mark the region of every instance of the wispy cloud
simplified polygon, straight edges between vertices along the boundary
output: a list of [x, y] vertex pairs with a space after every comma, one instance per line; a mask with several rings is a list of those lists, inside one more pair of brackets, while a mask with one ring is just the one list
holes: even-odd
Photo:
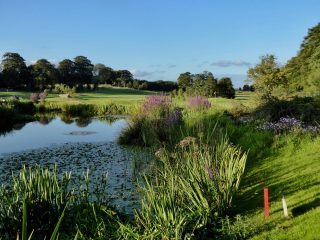
[[250, 67], [251, 65], [251, 63], [241, 60], [236, 61], [228, 60], [219, 60], [221, 61], [217, 61], [210, 64], [211, 66], [224, 67], [238, 66], [239, 67]]
[[160, 64], [151, 64], [147, 67], [154, 68], [162, 67], [162, 65]]
[[132, 69], [134, 70], [130, 70], [130, 71], [134, 76], [134, 77], [138, 78], [147, 77], [153, 76], [155, 74], [162, 74], [166, 72], [162, 70], [148, 71], [147, 71]]
[[168, 68], [174, 68], [178, 66], [174, 64], [170, 64], [169, 63]]

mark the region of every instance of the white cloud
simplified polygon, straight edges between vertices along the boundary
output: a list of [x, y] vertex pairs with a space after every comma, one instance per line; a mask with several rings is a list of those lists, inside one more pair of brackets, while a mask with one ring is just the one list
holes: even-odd
[[239, 67], [250, 67], [251, 65], [251, 63], [241, 60], [234, 61], [226, 60], [219, 60], [221, 61], [217, 61], [210, 64], [211, 66], [224, 67], [238, 66]]

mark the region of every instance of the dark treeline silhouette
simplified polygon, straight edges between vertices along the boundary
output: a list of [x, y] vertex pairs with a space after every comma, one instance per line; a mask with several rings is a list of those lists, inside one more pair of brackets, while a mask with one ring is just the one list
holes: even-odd
[[17, 53], [8, 52], [3, 55], [0, 71], [0, 88], [20, 90], [27, 90], [31, 91], [36, 90], [53, 89], [55, 84], [65, 84], [71, 88], [75, 87], [77, 90], [81, 90], [85, 87], [89, 89], [93, 86], [95, 88], [100, 84], [109, 84], [115, 86], [126, 87], [138, 89], [158, 91], [171, 91], [178, 88], [177, 83], [169, 81], [163, 81], [161, 80], [153, 82], [135, 79], [130, 71], [126, 70], [115, 70], [100, 63], [93, 65], [91, 61], [85, 56], [76, 56], [73, 60], [65, 59], [59, 62], [56, 66], [45, 59], [39, 59], [33, 64], [27, 66], [24, 58]]
[[210, 97], [215, 97], [217, 96], [229, 98], [235, 98], [235, 90], [233, 86], [232, 82], [230, 78], [226, 77], [220, 79], [216, 79], [211, 72], [205, 71], [203, 73], [193, 74], [189, 72], [181, 73], [178, 79], [178, 85], [181, 90], [185, 92], [189, 95], [200, 95]]
[[246, 84], [244, 85], [243, 85], [242, 89], [240, 86], [239, 90], [242, 91], [249, 91], [254, 92], [254, 87], [255, 86]]

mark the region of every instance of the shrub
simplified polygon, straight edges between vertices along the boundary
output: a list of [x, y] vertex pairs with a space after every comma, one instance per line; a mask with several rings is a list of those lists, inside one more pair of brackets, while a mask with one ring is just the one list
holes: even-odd
[[45, 99], [47, 96], [48, 95], [47, 92], [43, 92], [41, 93], [32, 93], [30, 97], [30, 100], [34, 103], [36, 103], [40, 101], [43, 102], [45, 101]]
[[162, 144], [168, 141], [170, 132], [170, 130], [182, 122], [182, 108], [173, 108], [171, 100], [169, 97], [163, 95], [147, 96], [145, 101], [131, 119], [128, 127], [123, 130], [118, 140], [119, 144], [133, 144], [146, 146], [150, 146]]
[[265, 119], [271, 122], [276, 122], [282, 117], [288, 117], [295, 118], [308, 123], [312, 123], [320, 120], [320, 100], [317, 98], [306, 97], [300, 98], [297, 97], [291, 100], [280, 100], [274, 99], [270, 101], [263, 104], [256, 109], [255, 114], [256, 115]]
[[76, 93], [76, 89], [75, 87], [71, 88], [67, 85], [63, 84], [56, 84], [54, 89], [53, 90], [54, 93], [61, 94], [69, 94], [71, 96], [75, 94]]

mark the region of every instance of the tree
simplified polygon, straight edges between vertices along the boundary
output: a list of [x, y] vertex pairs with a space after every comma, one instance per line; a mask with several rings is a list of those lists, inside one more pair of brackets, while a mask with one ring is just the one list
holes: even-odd
[[261, 99], [267, 101], [272, 99], [275, 97], [274, 92], [275, 89], [282, 86], [286, 84], [286, 80], [285, 73], [281, 69], [279, 64], [276, 60], [276, 57], [273, 55], [266, 55], [261, 57], [260, 63], [253, 67], [248, 70], [248, 74], [249, 80], [253, 81], [254, 88], [259, 95]]
[[5, 86], [5, 84], [3, 80], [3, 78], [2, 74], [3, 76], [2, 71], [0, 71], [0, 88], [6, 87]]
[[106, 65], [99, 63], [95, 65], [93, 69], [93, 75], [95, 79], [98, 83], [111, 84], [114, 82], [115, 78], [115, 73], [112, 68], [104, 66]]
[[2, 70], [4, 85], [5, 87], [14, 88], [21, 88], [25, 87], [26, 83], [24, 80], [27, 73], [27, 67], [25, 63], [25, 60], [17, 53], [8, 52], [3, 55], [2, 66]]
[[231, 98], [235, 98], [235, 88], [234, 90], [233, 85], [231, 79], [229, 77], [225, 77], [223, 78], [222, 78], [218, 81], [217, 86], [218, 95], [224, 97]]
[[93, 65], [91, 62], [87, 57], [83, 56], [78, 56], [74, 58], [75, 70], [75, 80], [78, 85], [79, 88], [82, 88], [84, 84], [87, 84], [87, 87], [91, 86], [88, 84], [92, 83], [93, 73], [92, 74], [93, 69]]
[[58, 63], [58, 68], [60, 75], [61, 79], [61, 83], [68, 85], [69, 87], [73, 87], [75, 84], [75, 64], [72, 60], [68, 59], [65, 59]]
[[56, 82], [57, 78], [57, 71], [54, 66], [54, 65], [49, 62], [48, 60], [44, 59], [39, 59], [33, 66], [33, 74], [35, 82], [35, 85], [38, 89], [43, 90], [49, 86], [50, 84], [51, 86]]
[[217, 79], [214, 78], [212, 73], [210, 71], [207, 76], [206, 82], [205, 85], [206, 92], [206, 96], [210, 97], [214, 97], [216, 95], [217, 89]]
[[193, 82], [192, 77], [190, 72], [184, 72], [186, 73], [181, 73], [178, 78], [178, 84], [179, 88], [183, 90], [184, 91], [186, 91], [187, 87], [190, 87], [191, 86]]
[[300, 49], [297, 55], [288, 61], [285, 67], [285, 71], [286, 77], [290, 80], [288, 85], [293, 92], [302, 91], [302, 90], [307, 93], [319, 93], [320, 91], [320, 53], [320, 22], [314, 27], [308, 30], [308, 34], [304, 39], [300, 47]]
[[127, 83], [133, 80], [133, 76], [131, 72], [127, 70], [118, 70], [116, 73], [117, 79], [116, 77], [117, 81], [117, 85], [119, 86], [123, 86], [125, 87]]

